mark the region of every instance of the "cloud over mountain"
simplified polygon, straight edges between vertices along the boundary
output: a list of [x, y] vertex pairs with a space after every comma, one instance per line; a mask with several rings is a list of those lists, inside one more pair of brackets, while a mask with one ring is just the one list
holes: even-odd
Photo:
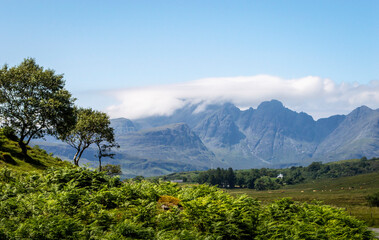
[[[352, 109], [362, 105], [366, 105], [375, 109], [379, 107], [379, 81], [373, 81], [367, 84], [347, 83], [342, 83], [338, 84], [331, 80], [313, 76], [296, 79], [285, 79], [268, 75], [258, 75], [256, 76], [240, 77], [208, 78], [176, 84], [152, 86], [147, 87], [123, 89], [108, 92], [108, 94], [117, 99], [119, 104], [108, 107], [107, 111], [112, 118], [119, 117], [124, 117], [133, 119], [155, 115], [170, 115], [177, 109], [182, 107], [187, 104], [201, 103], [204, 108], [207, 104], [216, 103], [231, 102], [243, 109], [249, 107], [255, 107], [264, 100], [277, 99], [283, 102], [285, 106], [298, 111], [303, 111], [311, 114], [314, 118], [327, 117], [334, 114], [346, 114]], [[201, 106], [197, 111], [202, 111]]]

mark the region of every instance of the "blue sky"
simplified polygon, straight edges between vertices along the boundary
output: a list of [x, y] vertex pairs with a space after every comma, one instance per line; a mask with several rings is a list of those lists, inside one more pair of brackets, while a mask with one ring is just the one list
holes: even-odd
[[[379, 81], [379, 1], [200, 1], [34, 1], [0, 1], [0, 20], [2, 24], [0, 36], [0, 64], [18, 65], [25, 57], [33, 57], [43, 67], [55, 69], [57, 73], [64, 73], [67, 87], [78, 99], [78, 104], [112, 112], [108, 106], [118, 109], [131, 106], [122, 104], [124, 100], [131, 101], [130, 97], [124, 98], [125, 94], [133, 95], [133, 89], [150, 92], [152, 86], [162, 89], [171, 88], [175, 93], [175, 99], [179, 98], [175, 86], [203, 79], [220, 79], [219, 84], [243, 76], [269, 75], [283, 80], [300, 79], [307, 82], [308, 76], [318, 77], [322, 83], [329, 78], [341, 94], [347, 89], [373, 89], [365, 101], [355, 101], [343, 98], [335, 107], [322, 114], [302, 104], [301, 97], [296, 100], [273, 94], [264, 95], [269, 98], [280, 98], [288, 106], [297, 110], [309, 111], [313, 114], [321, 116], [334, 113], [345, 113], [349, 109], [339, 109], [338, 106], [346, 106], [346, 101], [353, 102], [348, 108], [368, 102], [374, 108], [379, 108], [379, 99], [376, 103], [376, 88], [371, 87], [372, 81]], [[240, 101], [231, 96], [229, 100], [241, 105], [249, 105], [249, 100]], [[251, 105], [257, 104], [259, 99], [251, 99]], [[311, 106], [320, 104], [309, 99]], [[261, 86], [270, 89], [270, 84]], [[129, 112], [125, 112], [123, 116], [128, 117]], [[222, 96], [226, 89], [219, 92]], [[361, 91], [354, 97], [359, 98]]]

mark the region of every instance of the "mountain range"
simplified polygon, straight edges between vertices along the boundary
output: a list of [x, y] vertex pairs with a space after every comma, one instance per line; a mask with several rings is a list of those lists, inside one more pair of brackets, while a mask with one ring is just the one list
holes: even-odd
[[[215, 167], [252, 168], [268, 167], [273, 168], [306, 165], [314, 161], [328, 162], [345, 159], [366, 157], [370, 158], [379, 156], [379, 110], [374, 110], [364, 106], [357, 108], [347, 115], [337, 115], [315, 121], [311, 116], [303, 112], [298, 113], [287, 108], [278, 100], [262, 102], [256, 109], [241, 110], [231, 103], [227, 103], [220, 105], [209, 105], [205, 107], [201, 104], [192, 104], [177, 110], [170, 116], [158, 116], [132, 120], [121, 118], [111, 120], [111, 124], [114, 129], [117, 141], [121, 147], [117, 151], [116, 159], [110, 160], [105, 160], [122, 166], [123, 172], [128, 176], [142, 175], [147, 176], [166, 174], [179, 171], [203, 170]], [[58, 156], [69, 158], [73, 157], [73, 150], [63, 143], [39, 141], [35, 143]], [[85, 161], [94, 162], [95, 149], [89, 149], [83, 157]]]

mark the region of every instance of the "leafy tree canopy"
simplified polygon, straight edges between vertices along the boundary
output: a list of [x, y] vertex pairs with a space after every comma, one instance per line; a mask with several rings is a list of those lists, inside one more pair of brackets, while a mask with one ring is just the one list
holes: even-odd
[[83, 153], [91, 144], [95, 144], [105, 142], [112, 144], [114, 143], [114, 137], [113, 128], [110, 127], [110, 121], [109, 116], [105, 113], [88, 108], [80, 108], [76, 109], [76, 113], [77, 121], [75, 127], [67, 134], [63, 137], [66, 142], [71, 146], [76, 149], [76, 153], [73, 160], [75, 165], [79, 165], [79, 161]]
[[35, 60], [31, 58], [27, 58], [19, 65], [11, 68], [5, 65], [0, 69], [0, 105], [1, 125], [14, 129], [15, 133], [19, 138], [18, 142], [24, 154], [27, 155], [27, 150], [26, 145], [34, 138], [42, 138], [46, 133], [57, 136], [64, 133], [74, 124], [73, 111], [73, 103], [75, 99], [70, 94], [64, 87], [63, 75], [57, 75], [52, 69], [45, 69], [36, 64]]

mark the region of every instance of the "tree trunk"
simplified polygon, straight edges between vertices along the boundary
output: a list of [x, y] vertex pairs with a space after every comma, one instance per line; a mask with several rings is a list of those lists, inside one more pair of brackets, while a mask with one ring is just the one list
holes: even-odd
[[99, 157], [99, 172], [103, 171], [102, 170], [101, 161], [101, 157]]
[[24, 143], [21, 139], [18, 143], [21, 149], [23, 154], [26, 156], [28, 156], [27, 153], [27, 147], [25, 143]]
[[75, 165], [78, 166], [79, 159], [78, 158], [79, 156], [78, 155], [80, 151], [79, 149], [78, 149], [73, 159]]
[[83, 148], [80, 152], [78, 158], [77, 156], [76, 165], [79, 166], [78, 164], [81, 157], [83, 153], [86, 148]]

